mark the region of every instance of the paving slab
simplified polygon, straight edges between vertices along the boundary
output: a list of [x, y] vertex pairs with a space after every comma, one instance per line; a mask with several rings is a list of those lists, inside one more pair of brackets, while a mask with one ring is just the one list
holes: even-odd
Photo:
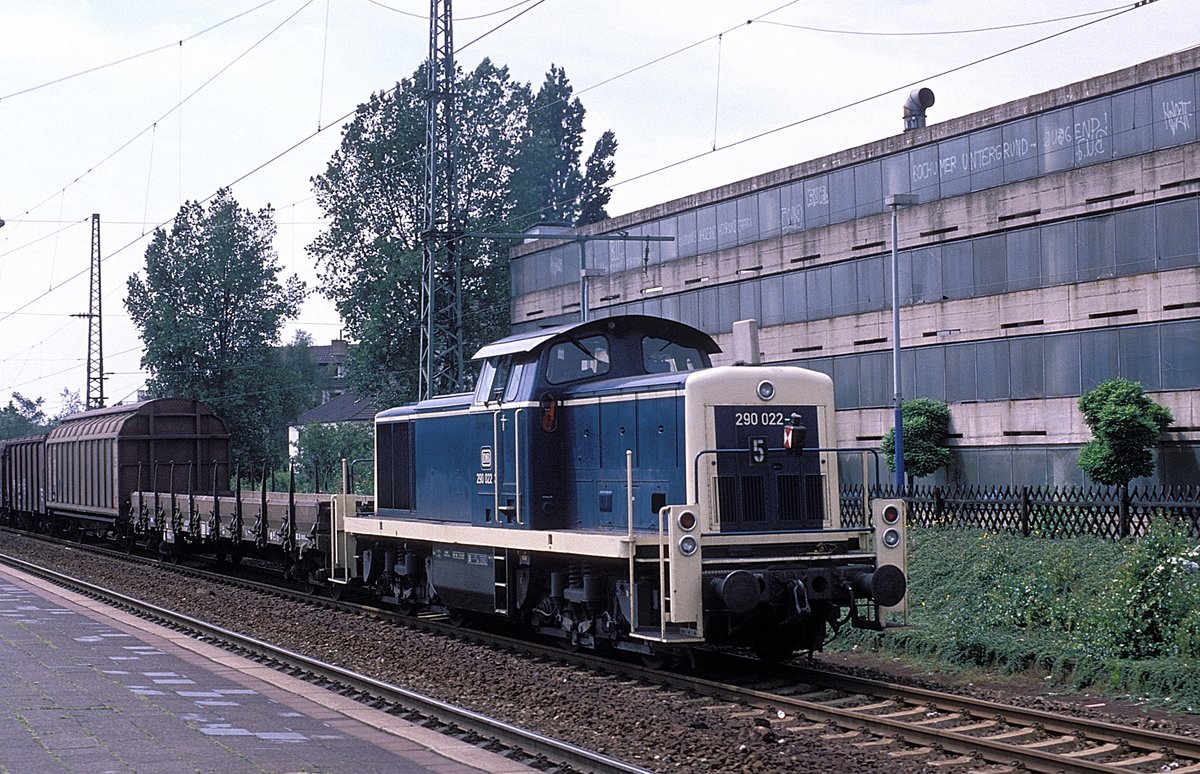
[[0, 568], [0, 718], [0, 774], [143, 772], [370, 772], [470, 774], [532, 772], [531, 768], [360, 704], [186, 636], [5, 566]]

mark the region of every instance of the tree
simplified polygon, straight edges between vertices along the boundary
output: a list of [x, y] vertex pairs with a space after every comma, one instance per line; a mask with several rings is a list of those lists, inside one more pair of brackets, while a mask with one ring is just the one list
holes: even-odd
[[597, 142], [584, 169], [580, 169], [585, 110], [580, 99], [572, 97], [573, 90], [563, 68], [552, 65], [542, 85], [532, 98], [526, 131], [519, 148], [512, 179], [515, 230], [523, 230], [543, 220], [578, 225], [583, 225], [606, 218], [604, 208], [612, 194], [607, 185], [615, 170], [612, 159], [616, 149], [615, 135], [607, 130]]
[[[321, 403], [321, 378], [317, 364], [310, 353], [313, 342], [312, 336], [305, 331], [299, 329], [294, 332], [292, 341], [280, 350], [281, 366], [290, 384], [294, 386], [293, 394], [295, 404], [287, 415], [290, 420], [296, 419], [303, 413]], [[288, 422], [289, 426], [295, 424], [293, 420]]]
[[[343, 129], [342, 141], [323, 174], [312, 178], [317, 198], [330, 223], [308, 248], [319, 266], [324, 292], [335, 303], [356, 346], [349, 358], [350, 381], [356, 391], [387, 405], [414, 399], [419, 383], [420, 281], [424, 221], [425, 65], [409, 78], [390, 91], [372, 95]], [[585, 174], [578, 167], [583, 109], [560, 68], [552, 68], [539, 94], [538, 111], [529, 86], [512, 81], [507, 70], [485, 59], [471, 73], [458, 72], [454, 100], [456, 183], [461, 207], [456, 229], [516, 231], [549, 204], [570, 195], [570, 203], [552, 212], [575, 219], [586, 189], [589, 213], [603, 212], [616, 140], [607, 132], [594, 164], [596, 172]], [[453, 242], [462, 270], [463, 338], [467, 357], [479, 346], [507, 334], [510, 322], [509, 243], [470, 238]]]
[[[927, 476], [950, 463], [951, 456], [946, 441], [949, 433], [950, 415], [948, 406], [944, 403], [926, 398], [903, 401], [901, 408], [903, 435], [905, 471], [910, 480]], [[895, 471], [895, 449], [894, 428], [887, 430], [881, 445], [889, 469]]]
[[579, 199], [580, 209], [576, 225], [581, 226], [601, 221], [608, 218], [606, 208], [611, 198], [611, 188], [608, 184], [615, 173], [615, 164], [613, 160], [617, 147], [616, 136], [610, 131], [606, 131], [598, 141], [586, 164], [586, 171]]
[[84, 411], [86, 407], [79, 391], [73, 391], [68, 388], [64, 387], [60, 394], [61, 402], [61, 407], [59, 413], [54, 416], [51, 423], [56, 425], [66, 418], [74, 414]]
[[1141, 384], [1123, 379], [1113, 379], [1101, 383], [1080, 397], [1078, 405], [1094, 438], [1082, 447], [1077, 466], [1093, 480], [1102, 484], [1124, 487], [1134, 478], [1152, 475], [1155, 463], [1150, 450], [1173, 420], [1170, 410], [1152, 401], [1145, 393]]
[[27, 398], [18, 392], [14, 392], [7, 406], [0, 410], [0, 439], [8, 439], [37, 434], [45, 430], [47, 422], [43, 409], [44, 399], [40, 397], [33, 399]]
[[[300, 429], [297, 443], [298, 451], [294, 461], [296, 468], [298, 489], [305, 491], [316, 491], [317, 479], [320, 484], [320, 491], [330, 493], [341, 490], [341, 460], [370, 459], [373, 455], [373, 429], [371, 423], [353, 422], [344, 422], [333, 424], [309, 424]], [[360, 479], [355, 481], [355, 488], [358, 493], [371, 493], [372, 487], [371, 475], [364, 475], [361, 466], [358, 471]]]
[[145, 279], [135, 274], [128, 279], [125, 305], [146, 346], [141, 364], [152, 374], [146, 386], [153, 395], [193, 398], [209, 403], [228, 425], [235, 459], [248, 465], [283, 455], [287, 422], [298, 401], [294, 380], [282, 370], [282, 359], [276, 348], [282, 323], [296, 315], [306, 292], [303, 283], [295, 276], [279, 281], [280, 268], [271, 244], [276, 231], [271, 207], [255, 212], [240, 207], [228, 189], [221, 189], [205, 207], [199, 202], [186, 202], [175, 217], [170, 232], [159, 228], [146, 251]]

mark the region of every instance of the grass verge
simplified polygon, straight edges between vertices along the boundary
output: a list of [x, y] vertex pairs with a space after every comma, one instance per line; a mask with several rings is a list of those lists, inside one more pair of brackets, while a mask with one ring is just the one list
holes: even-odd
[[909, 530], [909, 627], [876, 632], [855, 630], [835, 639], [831, 650], [856, 646], [932, 660], [949, 669], [977, 666], [1008, 673], [1036, 670], [1060, 685], [1152, 700], [1191, 713], [1200, 711], [1200, 545], [1164, 520], [1142, 538], [1118, 542], [1087, 538], [1060, 540], [1003, 535], [970, 530], [919, 528]]

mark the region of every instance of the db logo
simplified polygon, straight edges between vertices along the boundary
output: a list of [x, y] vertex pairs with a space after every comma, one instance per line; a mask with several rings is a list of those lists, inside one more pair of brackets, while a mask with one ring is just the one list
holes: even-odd
[[492, 448], [489, 446], [482, 446], [480, 452], [480, 467], [486, 470], [492, 468]]

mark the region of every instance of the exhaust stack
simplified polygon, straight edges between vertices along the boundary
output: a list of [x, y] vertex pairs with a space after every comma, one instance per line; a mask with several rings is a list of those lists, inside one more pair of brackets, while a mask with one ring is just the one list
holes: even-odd
[[903, 107], [904, 131], [908, 131], [926, 126], [926, 119], [925, 110], [933, 105], [936, 97], [931, 89], [925, 87], [912, 90]]

